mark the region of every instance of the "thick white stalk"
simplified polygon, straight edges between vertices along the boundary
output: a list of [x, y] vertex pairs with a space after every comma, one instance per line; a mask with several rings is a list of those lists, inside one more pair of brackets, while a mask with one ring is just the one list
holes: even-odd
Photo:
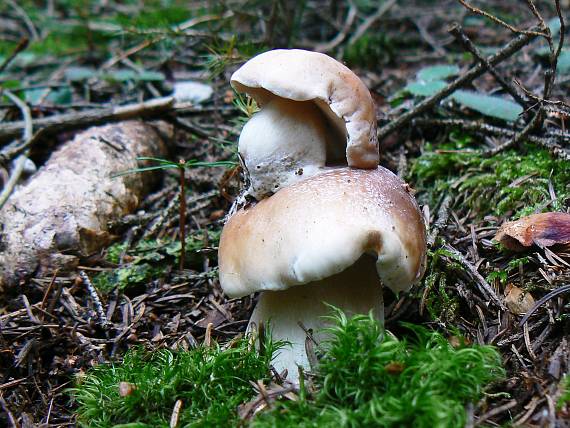
[[250, 326], [269, 322], [273, 340], [285, 340], [292, 344], [282, 349], [272, 363], [278, 372], [288, 369], [287, 379], [298, 384], [298, 366], [310, 371], [309, 361], [305, 349], [306, 333], [300, 325], [315, 332], [315, 340], [320, 343], [328, 338], [322, 329], [328, 327], [330, 320], [325, 317], [331, 314], [331, 310], [325, 303], [338, 307], [348, 314], [367, 314], [372, 310], [379, 321], [383, 322], [384, 306], [381, 286], [372, 257], [364, 256], [352, 266], [340, 273], [320, 281], [293, 287], [287, 290], [262, 292], [257, 305], [250, 320]]

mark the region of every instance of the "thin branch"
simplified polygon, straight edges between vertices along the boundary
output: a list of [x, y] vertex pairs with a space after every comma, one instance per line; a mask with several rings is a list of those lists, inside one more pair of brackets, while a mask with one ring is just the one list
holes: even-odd
[[[405, 125], [417, 116], [427, 111], [452, 93], [457, 89], [479, 77], [487, 70], [485, 65], [480, 63], [472, 68], [432, 96], [425, 99], [408, 112], [403, 114], [393, 121], [384, 126], [378, 130], [378, 139], [382, 140], [393, 132]], [[511, 41], [495, 54], [487, 59], [488, 63], [493, 66], [508, 58], [527, 44], [537, 36], [532, 32], [529, 34], [525, 33], [520, 35]]]
[[444, 243], [442, 247], [444, 249], [452, 254], [455, 261], [459, 262], [471, 275], [477, 284], [480, 290], [501, 309], [507, 309], [494, 290], [478, 271], [476, 267], [465, 258], [458, 250], [454, 248], [448, 243]]
[[[24, 153], [19, 155], [14, 162], [14, 167], [9, 178], [4, 187], [0, 196], [0, 210], [4, 206], [20, 178], [25, 168], [25, 166], [28, 160], [28, 152], [27, 149]], [[24, 140], [28, 141], [31, 139], [33, 132], [33, 126], [31, 112], [29, 106], [18, 97], [8, 90], [4, 90], [4, 94], [13, 102], [17, 105], [21, 112], [24, 120], [23, 123], [23, 134]]]
[[464, 32], [462, 28], [459, 24], [454, 24], [449, 31], [455, 38], [458, 41], [462, 44], [464, 48], [474, 55], [487, 69], [495, 78], [497, 81], [504, 89], [508, 93], [524, 108], [529, 107], [529, 102], [519, 93], [514, 85], [501, 76], [497, 70], [483, 55], [483, 54], [475, 45]]
[[[64, 130], [76, 129], [108, 122], [113, 122], [137, 118], [145, 118], [156, 117], [162, 114], [173, 112], [186, 109], [192, 106], [190, 103], [183, 102], [178, 104], [173, 96], [148, 100], [144, 102], [82, 112], [67, 113], [36, 119], [34, 123], [35, 128], [40, 129], [44, 128], [46, 133], [55, 133]], [[0, 128], [0, 141], [12, 138], [18, 138], [25, 123], [22, 121], [4, 123]], [[10, 154], [0, 150], [0, 159], [10, 158], [14, 151], [21, 152], [25, 147], [10, 148]], [[37, 140], [34, 136], [27, 144], [28, 146]]]
[[473, 13], [483, 16], [517, 34], [525, 35], [540, 36], [546, 36], [542, 33], [534, 30], [521, 30], [509, 24], [497, 17], [489, 13], [471, 5], [464, 0], [458, 0], [460, 4], [466, 8]]
[[342, 28], [333, 39], [327, 42], [319, 44], [314, 47], [314, 51], [326, 53], [331, 51], [344, 41], [348, 34], [352, 26], [357, 15], [358, 10], [354, 4], [350, 0], [349, 4], [350, 4], [346, 19]]
[[544, 111], [541, 105], [538, 110], [533, 117], [525, 127], [518, 133], [515, 132], [511, 140], [483, 152], [483, 156], [490, 157], [495, 155], [503, 151], [516, 146], [529, 137], [530, 132], [536, 128], [541, 121]]
[[524, 316], [519, 323], [519, 328], [526, 324], [530, 317], [544, 304], [548, 301], [560, 295], [570, 291], [570, 285], [566, 285], [558, 288], [554, 290], [547, 294], [543, 297], [537, 302], [535, 304]]
[[29, 43], [29, 39], [26, 37], [22, 37], [17, 45], [9, 56], [4, 60], [0, 66], [0, 73], [4, 71], [17, 55], [21, 52], [26, 49]]
[[353, 44], [364, 35], [367, 30], [379, 19], [386, 13], [396, 4], [396, 0], [389, 0], [385, 2], [382, 2], [376, 12], [365, 19], [365, 21], [356, 29], [354, 33], [348, 41], [348, 46]]

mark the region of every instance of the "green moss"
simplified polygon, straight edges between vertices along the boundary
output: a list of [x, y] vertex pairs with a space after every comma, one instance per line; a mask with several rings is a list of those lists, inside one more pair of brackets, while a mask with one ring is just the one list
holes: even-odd
[[335, 328], [331, 329], [332, 339], [320, 361], [317, 380], [318, 391], [313, 401], [282, 402], [273, 411], [260, 415], [252, 424], [256, 427], [275, 427], [288, 426], [311, 427], [358, 427], [367, 426], [390, 427], [463, 427], [466, 420], [465, 403], [475, 402], [481, 398], [486, 384], [504, 377], [499, 353], [490, 346], [454, 347], [440, 334], [421, 327], [408, 324], [403, 325], [412, 333], [410, 340], [400, 340], [389, 333], [385, 333], [373, 317], [359, 316], [350, 319], [337, 312]]
[[557, 401], [557, 407], [559, 410], [565, 407], [570, 407], [570, 375], [566, 374], [560, 383], [560, 388], [561, 394]]
[[[131, 426], [168, 427], [174, 404], [181, 399], [182, 404], [178, 426], [195, 427], [236, 426], [238, 421], [236, 409], [239, 404], [252, 398], [255, 393], [249, 382], [268, 379], [270, 361], [278, 346], [267, 340], [263, 355], [257, 351], [248, 338], [236, 340], [230, 347], [223, 348], [217, 344], [211, 347], [199, 347], [186, 352], [174, 352], [165, 349], [153, 352], [137, 349], [126, 354], [122, 362], [97, 366], [88, 372], [71, 392], [78, 405], [78, 423], [80, 427], [101, 428], [127, 424]], [[130, 394], [121, 396], [118, 385], [122, 382], [129, 383]]]
[[[465, 403], [479, 401], [489, 383], [502, 378], [504, 374], [498, 352], [491, 346], [454, 347], [440, 334], [415, 325], [403, 324], [409, 335], [409, 339], [399, 339], [384, 330], [372, 316], [347, 317], [339, 311], [335, 311], [329, 341], [318, 352], [320, 358], [315, 376], [316, 393], [312, 396], [302, 385], [298, 401], [282, 401], [247, 423], [237, 419], [237, 406], [251, 399], [256, 394], [249, 381], [269, 381], [269, 362], [281, 345], [266, 339], [263, 353], [258, 352], [248, 338], [238, 340], [229, 347], [200, 347], [187, 352], [174, 352], [163, 350], [151, 353], [139, 349], [129, 352], [121, 363], [99, 366], [89, 371], [71, 392], [79, 405], [78, 420], [82, 427], [110, 427], [119, 424], [146, 424], [153, 427], [167, 426], [176, 400], [183, 400], [179, 426], [193, 427], [206, 426], [303, 427], [361, 427], [365, 426], [398, 427], [406, 426], [451, 428], [464, 426], [466, 420]], [[119, 382], [126, 382], [131, 385], [130, 395], [119, 395]]]
[[[511, 212], [515, 218], [538, 211], [562, 210], [570, 196], [570, 190], [567, 179], [570, 162], [553, 158], [546, 150], [526, 145], [522, 151], [510, 150], [489, 158], [483, 157], [479, 151], [469, 149], [469, 140], [464, 139], [436, 147], [427, 144], [424, 151], [413, 163], [409, 179], [419, 191], [417, 196], [420, 202], [435, 206], [442, 194], [452, 194], [456, 196], [456, 205], [469, 207], [480, 217], [490, 214], [499, 216]], [[549, 192], [549, 181], [558, 197], [553, 204], [547, 205], [551, 198]]]
[[[129, 262], [115, 269], [97, 274], [93, 279], [94, 285], [101, 291], [107, 293], [116, 288], [123, 290], [134, 286], [143, 285], [149, 281], [157, 278], [164, 274], [168, 266], [177, 265], [180, 257], [181, 243], [176, 240], [144, 240], [137, 243], [135, 247], [126, 252]], [[204, 257], [200, 254], [204, 247], [204, 240], [202, 236], [193, 235], [186, 238], [186, 265], [199, 267]], [[126, 248], [126, 243], [115, 243], [107, 249], [106, 259], [111, 263], [119, 264], [120, 258]], [[207, 231], [208, 237], [208, 245], [218, 246], [221, 230]]]

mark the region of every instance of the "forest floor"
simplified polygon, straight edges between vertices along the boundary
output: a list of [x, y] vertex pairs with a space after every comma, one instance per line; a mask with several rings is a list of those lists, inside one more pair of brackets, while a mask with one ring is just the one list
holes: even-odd
[[[463, 5], [454, 1], [371, 2], [299, 1], [151, 1], [105, 2], [8, 0], [0, 4], [0, 179], [5, 189], [15, 171], [13, 161], [23, 154], [40, 169], [55, 149], [84, 128], [118, 121], [124, 117], [108, 111], [108, 106], [135, 105], [133, 117], [173, 125], [174, 136], [168, 143], [168, 161], [199, 160], [211, 166], [185, 170], [185, 250], [180, 270], [180, 170], [176, 167], [162, 171], [161, 179], [134, 212], [108, 225], [115, 243], [80, 259], [78, 267], [34, 275], [0, 291], [0, 426], [66, 426], [76, 424], [78, 404], [72, 390], [93, 367], [120, 360], [129, 349], [188, 350], [206, 342], [228, 343], [244, 333], [256, 296], [228, 300], [217, 280], [217, 247], [225, 215], [241, 187], [240, 168], [216, 165], [217, 161], [237, 162], [237, 138], [252, 109], [250, 103], [230, 89], [229, 75], [251, 56], [272, 48], [296, 47], [324, 52], [344, 62], [366, 83], [377, 105], [381, 164], [409, 182], [428, 222], [428, 264], [424, 279], [407, 294], [387, 295], [386, 329], [403, 335], [402, 321], [421, 325], [453, 341], [460, 336], [467, 344], [492, 345], [500, 352], [506, 375], [491, 384], [477, 402], [465, 404], [467, 426], [568, 426], [570, 418], [569, 327], [570, 248], [563, 245], [530, 245], [514, 253], [492, 240], [503, 223], [539, 212], [570, 212], [570, 134], [566, 130], [570, 107], [565, 104], [570, 86], [570, 53], [563, 46], [565, 27], [557, 12], [558, 2], [522, 3], [491, 1]], [[141, 102], [172, 96], [173, 91], [192, 103], [169, 100], [161, 108], [147, 109]], [[25, 138], [23, 108], [11, 94], [29, 106], [34, 134]], [[200, 82], [200, 86], [184, 87], [183, 82]], [[250, 396], [265, 392], [259, 385]], [[91, 290], [82, 275], [96, 287]]]

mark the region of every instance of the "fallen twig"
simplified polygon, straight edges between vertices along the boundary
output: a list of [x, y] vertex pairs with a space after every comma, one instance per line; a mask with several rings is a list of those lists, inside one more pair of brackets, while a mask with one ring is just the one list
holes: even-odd
[[87, 289], [95, 307], [96, 312], [100, 322], [103, 327], [107, 327], [109, 323], [104, 310], [102, 303], [96, 290], [86, 273], [82, 270], [80, 270], [79, 273], [82, 281], [85, 285]]
[[[405, 125], [417, 116], [427, 111], [452, 93], [457, 89], [485, 73], [487, 69], [485, 64], [479, 63], [432, 96], [425, 99], [414, 107], [413, 109], [403, 114], [396, 119], [380, 128], [378, 131], [378, 139], [382, 140], [393, 132]], [[533, 32], [525, 32], [511, 41], [495, 54], [488, 58], [487, 62], [493, 66], [498, 64], [512, 55], [526, 45], [538, 35], [541, 35]]]
[[453, 255], [454, 260], [461, 264], [473, 277], [478, 285], [480, 290], [490, 298], [501, 309], [506, 310], [506, 308], [494, 290], [478, 271], [476, 267], [471, 263], [457, 250], [447, 243], [443, 243], [443, 249], [444, 249]]
[[[103, 123], [121, 121], [136, 118], [147, 118], [156, 117], [162, 114], [186, 109], [192, 106], [190, 103], [177, 103], [174, 97], [164, 97], [137, 103], [83, 112], [77, 112], [51, 116], [44, 118], [35, 119], [34, 124], [35, 128], [42, 130], [46, 133], [53, 133], [65, 130], [76, 129]], [[0, 141], [18, 137], [24, 125], [23, 121], [5, 123], [0, 126]], [[30, 141], [22, 146], [16, 148], [12, 148], [9, 153], [0, 152], [0, 158], [6, 159], [14, 153], [20, 153], [26, 148], [36, 141], [35, 134]]]
[[5, 58], [5, 59], [0, 66], [0, 73], [3, 72], [19, 53], [26, 49], [29, 43], [29, 39], [26, 37], [22, 37], [17, 45], [9, 56]]
[[[28, 152], [26, 149], [24, 153], [19, 155], [14, 162], [14, 167], [9, 178], [0, 195], [0, 210], [4, 206], [17, 183], [24, 170], [26, 162], [29, 160], [27, 156]], [[33, 133], [33, 127], [31, 113], [29, 106], [14, 94], [8, 90], [5, 90], [4, 93], [10, 100], [16, 104], [21, 111], [24, 119], [23, 124], [24, 131], [23, 132], [24, 140], [28, 142], [31, 138]]]
[[519, 93], [514, 85], [503, 78], [494, 66], [489, 63], [488, 59], [483, 56], [483, 54], [475, 45], [464, 32], [462, 28], [459, 24], [455, 24], [450, 28], [449, 33], [453, 35], [463, 46], [467, 50], [474, 55], [480, 63], [484, 64], [488, 71], [494, 76], [497, 81], [504, 89], [508, 93], [522, 106], [526, 109], [529, 105], [529, 102]]

